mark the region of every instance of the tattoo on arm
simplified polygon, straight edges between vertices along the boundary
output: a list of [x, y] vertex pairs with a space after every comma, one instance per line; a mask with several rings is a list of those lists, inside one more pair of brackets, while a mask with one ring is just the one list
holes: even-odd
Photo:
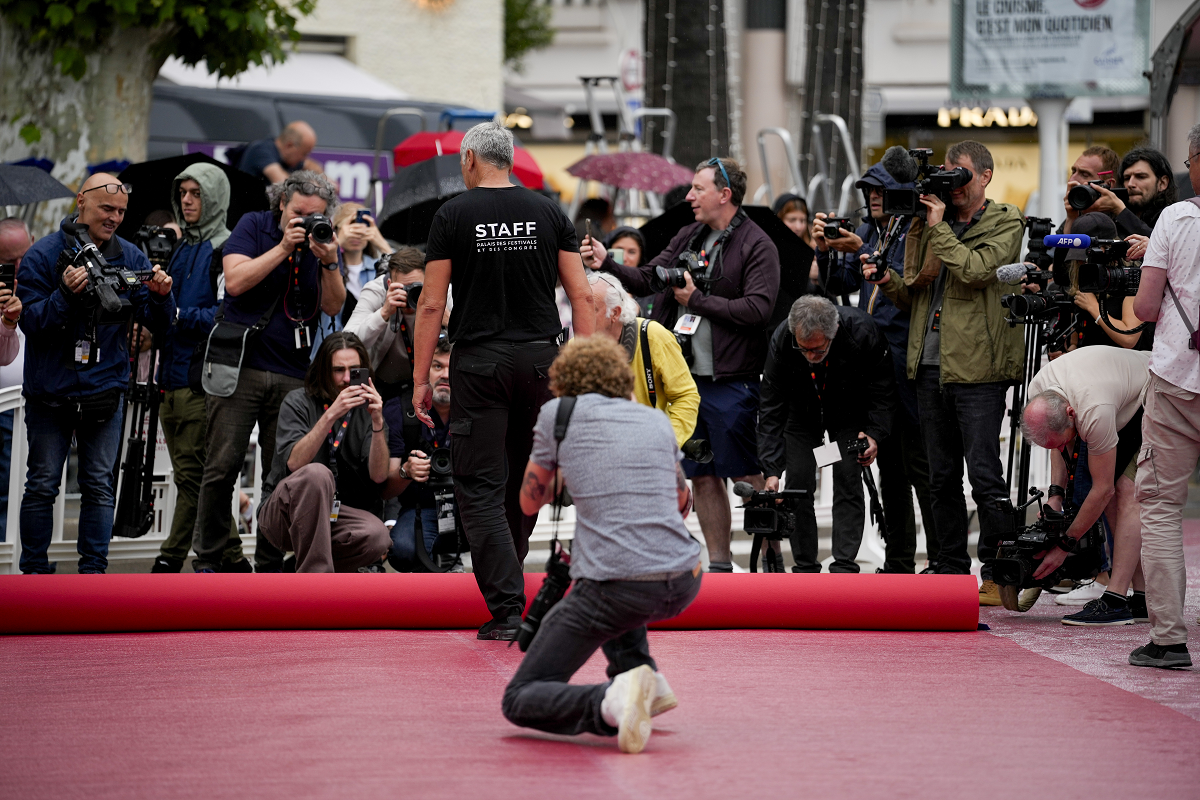
[[526, 474], [522, 490], [525, 495], [534, 500], [539, 502], [544, 498], [546, 490], [546, 485], [542, 483], [532, 471]]
[[677, 488], [680, 492], [686, 491], [687, 487], [686, 478], [681, 467], [677, 462], [676, 466]]

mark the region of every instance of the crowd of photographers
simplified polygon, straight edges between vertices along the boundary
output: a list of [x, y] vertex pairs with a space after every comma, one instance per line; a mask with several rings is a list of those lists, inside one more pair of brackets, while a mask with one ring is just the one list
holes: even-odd
[[[462, 147], [466, 192], [439, 211], [426, 252], [390, 246], [364, 208], [338, 202], [336, 188], [320, 173], [287, 164], [268, 191], [271, 210], [246, 214], [228, 231], [229, 184], [221, 169], [199, 163], [176, 176], [170, 207], [166, 250], [117, 238], [131, 187], [104, 173], [88, 178], [63, 229], [28, 247], [12, 221], [0, 221], [2, 255], [21, 267], [15, 290], [0, 286], [0, 360], [8, 359], [14, 323], [25, 332], [24, 389], [30, 457], [21, 513], [22, 572], [46, 573], [53, 507], [72, 440], [78, 449], [80, 572], [104, 572], [113, 525], [134, 525], [113, 494], [126, 404], [139, 380], [162, 393], [156, 411], [171, 457], [177, 492], [175, 515], [154, 572], [179, 572], [191, 547], [197, 572], [461, 569], [460, 553], [470, 547], [477, 579], [494, 617], [481, 638], [514, 638], [524, 600], [519, 574], [533, 520], [517, 501], [564, 316], [576, 331], [618, 341], [633, 372], [633, 400], [666, 413], [681, 449], [712, 571], [733, 571], [728, 478], [747, 501], [746, 530], [757, 537], [751, 564], [783, 572], [782, 538], [789, 538], [795, 572], [820, 572], [814, 499], [818, 468], [833, 466], [833, 556], [830, 571], [854, 572], [868, 506], [887, 543], [883, 572], [916, 572], [916, 497], [929, 546], [926, 573], [967, 574], [971, 569], [963, 465], [980, 527], [981, 604], [1026, 610], [1043, 587], [1064, 591], [1057, 601], [1085, 607], [1063, 621], [1076, 626], [1153, 622], [1152, 642], [1130, 657], [1137, 663], [1174, 667], [1186, 660], [1180, 511], [1200, 443], [1200, 377], [1189, 310], [1200, 306], [1200, 288], [1186, 267], [1200, 243], [1200, 206], [1178, 202], [1171, 167], [1157, 150], [1089, 147], [1072, 166], [1058, 245], [1049, 224], [985, 196], [995, 167], [987, 147], [971, 140], [952, 145], [939, 167], [927, 152], [893, 148], [856, 183], [867, 201], [862, 225], [816, 213], [793, 195], [776, 202], [777, 217], [805, 242], [801, 263], [782, 263], [771, 235], [742, 208], [747, 176], [730, 158], [700, 163], [686, 198], [696, 218], [644, 263], [644, 239], [632, 228], [580, 241], [557, 205], [510, 185], [511, 135], [486, 123], [470, 131]], [[1000, 447], [1009, 391], [1031, 402], [1022, 424], [1026, 439], [1060, 451], [1040, 521], [1028, 529], [1012, 507]], [[233, 500], [255, 426], [263, 478], [253, 569], [242, 553]], [[809, 293], [775, 315], [780, 288], [812, 277]], [[139, 378], [137, 345], [145, 338], [158, 361]], [[878, 459], [879, 491], [868, 468]]]

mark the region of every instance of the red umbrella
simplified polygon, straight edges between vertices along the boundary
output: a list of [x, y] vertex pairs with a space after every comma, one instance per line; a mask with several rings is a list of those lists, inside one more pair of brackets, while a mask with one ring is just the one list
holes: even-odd
[[[458, 153], [464, 133], [460, 131], [444, 131], [442, 132], [421, 132], [408, 137], [394, 148], [394, 166], [399, 167], [406, 166], [438, 156]], [[525, 187], [532, 189], [543, 189], [544, 183], [542, 171], [529, 153], [521, 147], [515, 147], [513, 172]]]
[[622, 152], [588, 156], [568, 168], [569, 173], [579, 178], [596, 181], [619, 188], [634, 189], [664, 193], [681, 184], [690, 185], [694, 171], [669, 161], [660, 155], [647, 152]]

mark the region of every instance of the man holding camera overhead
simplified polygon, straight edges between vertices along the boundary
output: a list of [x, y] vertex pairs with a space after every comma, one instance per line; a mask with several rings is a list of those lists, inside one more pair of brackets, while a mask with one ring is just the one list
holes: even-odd
[[[124, 394], [129, 382], [128, 321], [130, 317], [160, 336], [176, 317], [171, 278], [157, 266], [152, 266], [137, 246], [114, 235], [126, 212], [130, 187], [107, 173], [96, 173], [84, 182], [77, 196], [77, 218], [63, 221], [84, 226], [76, 235], [61, 229], [35, 243], [23, 257], [17, 293], [24, 307], [19, 323], [27, 339], [23, 390], [29, 451], [27, 477], [20, 513], [21, 572], [49, 574], [56, 569], [47, 556], [53, 529], [53, 508], [73, 438], [78, 446], [78, 480], [81, 496], [77, 547], [80, 573], [105, 573], [114, 512], [114, 469], [120, 449]], [[115, 313], [105, 312], [97, 288], [106, 289], [111, 302], [115, 284], [123, 288], [115, 294], [123, 310]], [[114, 274], [117, 269], [140, 273], [143, 284], [130, 287], [125, 277]]]
[[[192, 567], [198, 572], [217, 572], [228, 537], [232, 497], [255, 423], [259, 429], [258, 446], [264, 475], [271, 475], [279, 410], [286, 394], [303, 386], [319, 312], [337, 314], [347, 294], [338, 266], [338, 243], [329, 219], [338, 202], [336, 188], [325, 176], [309, 171], [299, 171], [267, 189], [272, 211], [245, 213], [222, 248], [226, 296], [219, 311], [203, 367], [208, 419], [207, 460], [200, 489], [193, 545], [196, 555]], [[281, 572], [283, 555], [259, 531], [254, 562], [258, 571]]]
[[682, 228], [658, 256], [636, 269], [616, 264], [598, 241], [586, 239], [580, 252], [588, 266], [615, 274], [634, 297], [656, 293], [652, 318], [679, 336], [702, 400], [693, 437], [710, 441], [714, 456], [712, 463], [682, 462], [695, 490], [697, 515], [708, 546], [711, 571], [732, 572], [731, 517], [725, 478], [748, 482], [759, 490], [764, 485], [757, 456], [755, 428], [759, 403], [759, 381], [766, 355], [766, 329], [779, 288], [780, 267], [777, 249], [765, 232], [741, 210], [747, 177], [734, 160], [715, 158], [698, 165], [688, 197], [697, 222]]
[[[985, 145], [967, 140], [947, 148], [944, 182], [943, 196], [921, 193], [919, 211], [925, 213], [910, 224], [902, 276], [894, 269], [879, 271], [872, 263], [863, 264], [864, 280], [878, 283], [897, 306], [912, 310], [907, 363], [908, 376], [916, 381], [917, 397], [930, 471], [930, 491], [937, 535], [929, 540], [930, 572], [968, 574], [972, 565], [967, 543], [968, 516], [961, 483], [964, 457], [983, 536], [1002, 531], [1008, 520], [995, 503], [1008, 497], [1000, 456], [1000, 436], [1008, 385], [1022, 377], [1024, 351], [1023, 330], [1008, 325], [999, 299], [1006, 289], [995, 279], [997, 267], [1017, 261], [1024, 223], [1017, 207], [988, 200], [984, 194], [993, 172], [993, 159]], [[1000, 595], [985, 563], [981, 604], [1000, 605]], [[903, 171], [885, 154], [884, 165], [901, 182], [918, 178], [915, 162]], [[981, 561], [994, 557], [994, 550], [980, 545]]]

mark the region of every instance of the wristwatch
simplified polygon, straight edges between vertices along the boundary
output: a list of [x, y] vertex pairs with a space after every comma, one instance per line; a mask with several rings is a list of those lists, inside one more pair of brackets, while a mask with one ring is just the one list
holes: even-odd
[[338, 268], [338, 261], [335, 260], [334, 262], [328, 264], [324, 262], [320, 262], [321, 266], [328, 271], [336, 271]]
[[1059, 538], [1057, 545], [1058, 547], [1068, 553], [1074, 553], [1078, 547], [1078, 540], [1068, 535], [1064, 535]]
[[407, 473], [403, 464], [401, 464], [399, 468], [399, 475], [401, 479], [409, 480], [412, 477]]

